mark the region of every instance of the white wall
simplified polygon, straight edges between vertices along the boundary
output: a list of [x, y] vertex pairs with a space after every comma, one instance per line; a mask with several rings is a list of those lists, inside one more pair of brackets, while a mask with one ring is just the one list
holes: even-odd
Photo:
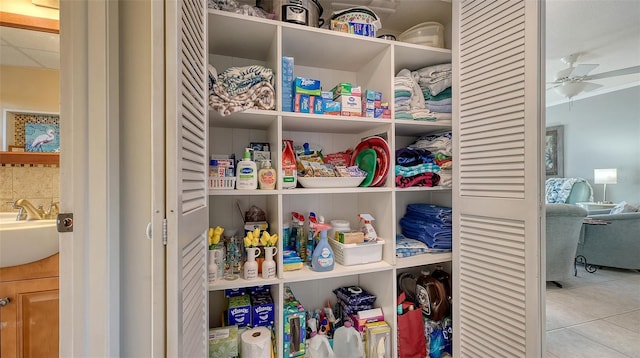
[[635, 205], [640, 204], [640, 86], [626, 89], [584, 99], [547, 108], [546, 126], [564, 125], [564, 177], [583, 177], [592, 184], [595, 201], [602, 200], [603, 194], [603, 184], [593, 185], [593, 169], [598, 168], [618, 168], [618, 184], [607, 186], [607, 200], [615, 202], [625, 201]]

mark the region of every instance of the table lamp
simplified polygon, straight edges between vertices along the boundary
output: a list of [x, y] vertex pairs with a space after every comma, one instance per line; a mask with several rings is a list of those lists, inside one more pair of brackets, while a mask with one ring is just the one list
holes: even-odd
[[594, 184], [604, 184], [603, 195], [603, 202], [607, 203], [606, 202], [606, 184], [617, 184], [617, 168], [611, 169], [594, 169]]

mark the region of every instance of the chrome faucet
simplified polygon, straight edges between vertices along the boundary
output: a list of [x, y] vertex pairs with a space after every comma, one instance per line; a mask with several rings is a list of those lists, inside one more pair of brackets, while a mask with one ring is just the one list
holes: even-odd
[[26, 213], [26, 220], [41, 220], [45, 217], [45, 213], [41, 206], [37, 208], [30, 202], [26, 199], [19, 199], [14, 202], [14, 208], [20, 209], [18, 216], [18, 221], [22, 217], [21, 212]]

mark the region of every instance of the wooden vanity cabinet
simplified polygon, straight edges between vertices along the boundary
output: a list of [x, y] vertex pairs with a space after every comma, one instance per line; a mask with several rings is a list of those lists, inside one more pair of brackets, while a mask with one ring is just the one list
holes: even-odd
[[0, 308], [0, 357], [4, 358], [25, 357], [59, 357], [59, 253], [46, 258], [32, 263], [4, 268], [0, 268], [0, 298], [9, 298], [10, 302], [4, 306]]

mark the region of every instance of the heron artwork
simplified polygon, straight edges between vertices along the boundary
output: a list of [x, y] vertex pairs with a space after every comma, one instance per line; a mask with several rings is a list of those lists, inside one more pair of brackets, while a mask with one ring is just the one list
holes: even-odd
[[[57, 137], [57, 131], [53, 128], [49, 127], [41, 128], [40, 126], [39, 130], [35, 130], [31, 132], [34, 136], [27, 135], [25, 139], [26, 139], [27, 151], [32, 152], [47, 152], [58, 151], [59, 145], [59, 141]], [[37, 133], [45, 132], [42, 134], [37, 134]]]

